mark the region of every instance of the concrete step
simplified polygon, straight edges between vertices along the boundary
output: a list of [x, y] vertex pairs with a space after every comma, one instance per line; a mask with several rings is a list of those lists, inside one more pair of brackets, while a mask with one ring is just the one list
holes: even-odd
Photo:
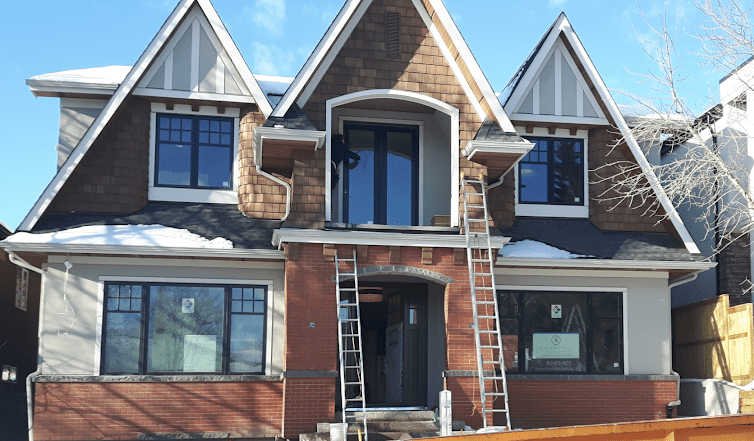
[[[370, 430], [368, 435], [369, 441], [402, 440], [439, 437], [441, 432], [373, 432]], [[306, 434], [302, 434], [298, 437], [300, 441], [330, 441], [330, 432], [321, 432], [323, 433]], [[358, 434], [349, 432], [348, 437], [348, 441], [358, 441]]]
[[[430, 410], [384, 410], [382, 411], [367, 411], [367, 421], [434, 421], [435, 416], [434, 411]], [[350, 418], [351, 415], [355, 419], [361, 419], [363, 414], [360, 412], [348, 413]], [[342, 422], [342, 413], [336, 410], [335, 414], [336, 422]]]
[[[368, 426], [369, 432], [434, 432], [440, 430], [439, 424], [433, 421], [382, 421], [368, 420]], [[363, 425], [359, 422], [348, 424], [348, 433], [356, 433], [360, 427], [363, 433]], [[318, 423], [317, 430], [319, 433], [330, 432], [330, 423]]]

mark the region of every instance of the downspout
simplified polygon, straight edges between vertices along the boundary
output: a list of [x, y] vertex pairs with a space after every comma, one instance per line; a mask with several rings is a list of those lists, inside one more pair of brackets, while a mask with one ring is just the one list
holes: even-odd
[[[671, 369], [671, 373], [676, 377], [676, 401], [670, 402], [666, 405], [668, 415], [672, 416], [671, 408], [676, 407], [681, 405], [680, 394], [680, 375], [675, 371]], [[669, 292], [673, 288], [683, 284], [691, 282], [697, 279], [698, 275], [701, 271], [697, 271], [692, 274], [677, 281], [668, 285]], [[671, 339], [672, 337], [672, 329], [671, 331]]]
[[41, 279], [40, 284], [40, 301], [39, 312], [38, 335], [38, 346], [37, 369], [26, 377], [27, 417], [28, 441], [34, 441], [33, 430], [33, 398], [32, 383], [42, 372], [42, 358], [41, 354], [42, 342], [42, 334], [41, 330], [42, 322], [42, 316], [44, 309], [43, 297], [42, 293], [44, 289], [46, 271], [35, 267], [22, 259], [12, 252], [6, 250], [9, 256], [10, 262], [18, 266], [34, 272], [40, 275]]
[[284, 181], [262, 170], [260, 165], [256, 164], [256, 169], [259, 174], [279, 184], [283, 185], [286, 189], [286, 211], [284, 216], [279, 220], [283, 221], [287, 220], [291, 210], [291, 204], [292, 192], [291, 185]]

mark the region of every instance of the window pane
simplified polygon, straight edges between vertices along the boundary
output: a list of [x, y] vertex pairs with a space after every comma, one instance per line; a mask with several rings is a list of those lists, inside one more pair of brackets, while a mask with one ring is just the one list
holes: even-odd
[[140, 313], [131, 313], [109, 312], [106, 319], [105, 332], [104, 364], [103, 373], [138, 374], [139, 364], [140, 328]]
[[157, 170], [157, 184], [162, 185], [189, 186], [190, 182], [191, 158], [191, 149], [190, 145], [173, 144], [160, 144], [157, 155], [158, 159]]
[[553, 203], [562, 203], [566, 204], [577, 203], [582, 203], [581, 196], [583, 192], [583, 188], [581, 182], [581, 177], [583, 174], [582, 166], [554, 165], [552, 181], [553, 189]]
[[198, 187], [230, 188], [231, 164], [231, 149], [228, 147], [217, 147], [204, 145], [199, 146], [198, 169]]
[[501, 337], [503, 343], [505, 367], [508, 372], [518, 372], [518, 345], [519, 341], [518, 334], [518, 294], [509, 292], [501, 292], [498, 300], [499, 306]]
[[230, 343], [230, 372], [263, 372], [264, 347], [264, 315], [245, 315], [235, 314], [231, 316]]
[[622, 373], [623, 369], [621, 364], [622, 342], [622, 320], [618, 319], [592, 319], [592, 346], [593, 362], [592, 371], [596, 373]]
[[387, 148], [387, 225], [412, 225], [413, 175], [413, 133], [393, 132], [386, 132]]
[[547, 164], [536, 164], [522, 163], [520, 167], [520, 180], [521, 180], [519, 196], [521, 202], [534, 202], [545, 203], [548, 201], [547, 190]]
[[579, 293], [524, 293], [524, 318], [525, 372], [587, 372], [586, 360], [588, 329], [588, 314], [587, 295]]
[[149, 307], [147, 372], [216, 372], [221, 371], [223, 331], [224, 304], [225, 290], [221, 287], [159, 286], [152, 286], [150, 290]]
[[348, 148], [356, 153], [361, 157], [354, 168], [348, 171], [348, 185], [345, 189], [348, 207], [348, 217], [347, 222], [355, 224], [371, 224], [375, 222], [374, 203], [375, 155], [375, 135], [373, 131], [365, 130], [349, 130]]

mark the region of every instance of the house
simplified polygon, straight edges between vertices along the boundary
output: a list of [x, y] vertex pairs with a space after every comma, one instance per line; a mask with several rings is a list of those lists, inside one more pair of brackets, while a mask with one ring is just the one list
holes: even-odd
[[[649, 218], [627, 204], [599, 203], [604, 188], [592, 184], [590, 169], [618, 158], [647, 163], [633, 141], [612, 150], [613, 126], [625, 128], [624, 120], [565, 15], [559, 16], [500, 96], [492, 89], [441, 0], [348, 0], [295, 79], [264, 77], [250, 71], [209, 0], [181, 0], [134, 66], [49, 74], [27, 80], [34, 95], [61, 98], [59, 171], [15, 234], [0, 243], [4, 250], [43, 272], [40, 366], [34, 380], [34, 435], [36, 439], [143, 439], [166, 435], [294, 438], [334, 421], [341, 401], [338, 371], [339, 309], [335, 290], [355, 286], [336, 274], [336, 260], [355, 256], [361, 303], [366, 404], [401, 411], [437, 407], [441, 390], [451, 390], [453, 417], [475, 428], [501, 421], [481, 411], [467, 247], [462, 179], [481, 176], [488, 185], [483, 217], [492, 228], [491, 247], [502, 252], [494, 266], [513, 427], [541, 427], [666, 418], [677, 404], [677, 375], [671, 370], [670, 287], [715, 265], [697, 260], [698, 248], [660, 187], [655, 195], [665, 213]], [[501, 408], [503, 401], [487, 396], [485, 406]]]
[[[26, 429], [26, 405], [24, 379], [37, 369], [37, 331], [38, 327], [40, 276], [26, 269], [16, 266], [6, 252], [0, 250], [0, 367], [2, 371], [0, 378], [0, 425], [9, 437], [24, 436]], [[0, 241], [14, 232], [0, 220]]]
[[[696, 280], [673, 289], [673, 308], [725, 294], [729, 295], [731, 307], [751, 302], [752, 270], [750, 226], [747, 204], [737, 205], [735, 197], [728, 197], [709, 210], [704, 206], [685, 204], [677, 208], [690, 233], [704, 254], [718, 263], [716, 270], [700, 274]], [[655, 155], [654, 164], [671, 164], [699, 151], [704, 146], [719, 151], [720, 155], [747, 191], [751, 191], [752, 158], [754, 158], [750, 138], [754, 130], [749, 108], [748, 80], [753, 74], [749, 59], [719, 81], [719, 102], [708, 109], [687, 125], [687, 130], [653, 146], [648, 155]], [[720, 183], [725, 182], [724, 178], [716, 178]], [[730, 240], [728, 233], [736, 240]]]

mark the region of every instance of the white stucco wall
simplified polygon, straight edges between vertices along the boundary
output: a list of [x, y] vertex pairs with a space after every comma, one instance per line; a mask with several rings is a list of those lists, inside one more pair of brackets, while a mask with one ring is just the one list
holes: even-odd
[[668, 287], [668, 274], [663, 272], [634, 272], [579, 270], [556, 270], [496, 269], [496, 282], [499, 289], [514, 289], [518, 287], [538, 287], [544, 290], [558, 290], [558, 288], [581, 288], [592, 291], [598, 290], [624, 292], [624, 374], [670, 374], [672, 365], [671, 316], [670, 291]]
[[52, 256], [49, 263], [45, 265], [47, 272], [43, 289], [40, 351], [42, 356], [42, 373], [46, 375], [99, 375], [99, 366], [101, 355], [99, 344], [102, 328], [102, 312], [103, 278], [112, 281], [122, 278], [129, 281], [141, 278], [153, 280], [159, 278], [178, 283], [200, 280], [209, 283], [220, 283], [235, 281], [265, 284], [271, 282], [272, 287], [269, 293], [268, 317], [267, 354], [266, 373], [272, 375], [282, 373], [284, 326], [284, 262], [242, 262], [211, 260], [162, 259], [148, 258], [72, 257], [67, 259], [73, 264], [66, 279], [64, 257]]

